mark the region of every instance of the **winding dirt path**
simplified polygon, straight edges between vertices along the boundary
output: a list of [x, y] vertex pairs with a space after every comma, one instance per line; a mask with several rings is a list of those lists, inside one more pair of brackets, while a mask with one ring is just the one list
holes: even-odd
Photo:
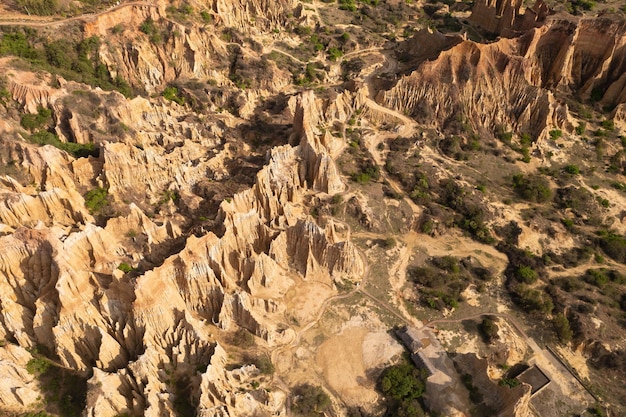
[[35, 16], [19, 14], [14, 14], [15, 18], [8, 18], [5, 16], [0, 17], [0, 26], [17, 26], [40, 27], [46, 27], [46, 28], [64, 25], [73, 21], [86, 20], [90, 20], [97, 17], [126, 7], [139, 6], [159, 7], [155, 4], [147, 1], [132, 1], [134, 2], [122, 3], [120, 4], [95, 13], [89, 13], [62, 19], [51, 19], [47, 17]]

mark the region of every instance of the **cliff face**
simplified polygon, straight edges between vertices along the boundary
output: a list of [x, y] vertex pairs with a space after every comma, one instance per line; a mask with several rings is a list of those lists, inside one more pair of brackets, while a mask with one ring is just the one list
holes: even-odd
[[393, 88], [384, 94], [383, 104], [411, 115], [421, 122], [441, 127], [452, 127], [464, 120], [474, 129], [485, 128], [494, 133], [500, 125], [511, 126], [515, 130], [529, 133], [536, 137], [545, 137], [553, 126], [559, 127], [568, 125], [568, 109], [557, 97], [564, 93], [587, 97], [593, 92], [601, 96], [601, 103], [611, 106], [624, 101], [624, 51], [623, 44], [626, 40], [624, 24], [600, 19], [582, 19], [577, 23], [564, 20], [554, 20], [515, 39], [502, 39], [490, 44], [479, 44], [466, 40], [440, 53], [434, 60], [422, 62], [415, 71], [399, 80]]
[[[96, 36], [109, 38], [109, 43], [101, 47], [100, 53], [102, 61], [111, 71], [113, 78], [119, 76], [149, 93], [159, 91], [166, 85], [174, 80], [199, 79], [212, 79], [219, 85], [231, 85], [229, 78], [229, 48], [243, 46], [242, 39], [228, 40], [219, 37], [215, 30], [208, 30], [202, 25], [189, 26], [176, 21], [167, 13], [168, 2], [162, 0], [152, 5], [132, 4], [107, 14], [96, 16], [84, 24], [85, 37]], [[287, 16], [294, 13], [295, 2], [289, 1], [269, 1], [265, 0], [243, 1], [214, 0], [210, 2], [196, 5], [198, 10], [206, 12], [211, 19], [210, 25], [248, 35], [280, 29], [285, 23]], [[261, 61], [260, 55], [252, 50], [246, 49], [241, 58], [249, 66], [263, 64], [263, 73], [256, 73], [260, 89], [276, 92], [288, 82], [290, 76], [270, 61]], [[138, 30], [148, 18], [152, 21], [158, 36], [145, 34]], [[120, 32], [113, 36], [112, 32]]]
[[[176, 392], [171, 374], [186, 379], [202, 415], [236, 415], [243, 410], [278, 412], [284, 408], [284, 396], [262, 390], [254, 397], [236, 394], [237, 387], [259, 374], [253, 366], [234, 371], [224, 370], [225, 354], [207, 327], [211, 323], [225, 330], [246, 329], [273, 345], [293, 338], [293, 331], [283, 324], [287, 306], [281, 301], [298, 277], [333, 285], [333, 280], [359, 280], [365, 271], [363, 260], [353, 244], [336, 236], [332, 223], [322, 229], [304, 214], [303, 198], [309, 193], [334, 193], [345, 189], [331, 155], [341, 147], [319, 132], [326, 114], [346, 111], [317, 101], [312, 93], [305, 93], [293, 101], [295, 146], [285, 145], [273, 148], [264, 167], [257, 174], [252, 187], [222, 202], [215, 222], [219, 225], [219, 236], [212, 232], [187, 238], [181, 251], [168, 256], [167, 248], [180, 237], [183, 221], [174, 216], [159, 226], [132, 202], [122, 215], [114, 215], [104, 227], [96, 226], [78, 190], [95, 183], [107, 184], [109, 196], [121, 202], [140, 192], [158, 199], [162, 190], [173, 186], [185, 200], [194, 201], [194, 185], [205, 179], [208, 166], [218, 175], [228, 148], [217, 138], [200, 134], [200, 123], [174, 123], [177, 113], [136, 98], [131, 103], [116, 95], [104, 117], [97, 120], [104, 126], [119, 121], [133, 127], [135, 135], [122, 135], [115, 141], [102, 141], [99, 157], [72, 159], [52, 147], [36, 147], [18, 142], [6, 142], [7, 156], [28, 171], [44, 191], [40, 191], [6, 176], [0, 203], [0, 217], [12, 233], [0, 237], [1, 290], [3, 294], [0, 337], [26, 347], [45, 346], [62, 365], [92, 375], [88, 385], [88, 415], [107, 416], [129, 411], [151, 415], [171, 414]], [[17, 410], [39, 393], [30, 376], [16, 374], [18, 389], [2, 406]], [[68, 109], [61, 101], [52, 103], [59, 125]], [[15, 351], [5, 367], [20, 367], [23, 354]], [[116, 268], [123, 262], [140, 268], [128, 275]], [[74, 136], [82, 116], [71, 114], [78, 124], [63, 132]], [[222, 135], [227, 127], [213, 127], [214, 134]], [[142, 257], [164, 261], [147, 262]]]
[[541, 26], [551, 11], [547, 5], [541, 0], [537, 0], [533, 7], [525, 9], [522, 14], [520, 10], [522, 6], [523, 2], [519, 0], [480, 0], [475, 2], [469, 20], [476, 24], [488, 32], [505, 36], [511, 36], [528, 30], [532, 28]]
[[14, 345], [8, 345], [4, 349], [0, 349], [0, 372], [3, 377], [3, 381], [0, 385], [0, 406], [4, 409], [12, 409], [18, 411], [27, 411], [31, 404], [35, 403], [42, 395], [35, 377], [26, 371], [27, 362], [33, 357], [24, 348]]
[[425, 62], [412, 73], [402, 79], [384, 95], [383, 104], [410, 115], [423, 123], [446, 128], [458, 127], [465, 119], [474, 129], [484, 128], [494, 131], [502, 124], [509, 125], [522, 132], [530, 132], [536, 136], [542, 135], [549, 126], [563, 124], [566, 119], [566, 108], [557, 102], [552, 93], [531, 84], [533, 69], [525, 58], [516, 54], [517, 46], [515, 41], [504, 39], [496, 43], [485, 45], [464, 41], [439, 55], [437, 59]]
[[577, 95], [587, 99], [594, 93], [603, 105], [614, 106], [626, 100], [624, 69], [626, 54], [626, 24], [606, 19], [582, 19], [577, 22], [562, 20], [555, 21], [524, 36], [520, 41], [520, 54], [528, 60], [533, 68], [535, 76], [529, 80], [533, 85]]
[[[472, 20], [505, 38], [484, 45], [424, 28], [404, 42], [391, 41], [418, 15], [413, 2], [359, 3], [359, 14], [334, 9], [336, 3], [258, 0], [129, 1], [92, 14], [51, 22], [52, 30], [33, 17], [28, 24], [42, 29], [33, 49], [42, 56], [64, 42], [47, 43], [70, 35], [72, 69], [48, 66], [66, 76], [112, 87], [120, 76], [144, 95], [133, 98], [38, 71], [40, 62], [25, 71], [9, 58], [0, 58], [0, 404], [1, 411], [20, 413], [43, 409], [57, 414], [56, 401], [40, 406], [50, 375], [32, 375], [26, 371], [43, 352], [55, 371], [76, 378], [87, 392], [82, 414], [95, 417], [192, 415], [207, 416], [286, 416], [297, 398], [288, 399], [291, 388], [306, 381], [329, 391], [334, 409], [325, 414], [351, 413], [355, 406], [372, 415], [382, 410], [374, 381], [396, 352], [388, 338], [364, 342], [373, 331], [382, 335], [393, 321], [415, 321], [410, 303], [454, 310], [458, 302], [479, 303], [504, 281], [485, 278], [508, 273], [505, 255], [483, 243], [509, 239], [529, 254], [556, 249], [554, 261], [583, 237], [564, 229], [570, 223], [596, 230], [621, 208], [617, 179], [611, 194], [595, 185], [612, 183], [604, 177], [585, 184], [595, 211], [607, 210], [592, 226], [572, 208], [561, 208], [560, 189], [550, 207], [558, 214], [540, 223], [541, 209], [527, 215], [531, 202], [505, 204], [498, 199], [512, 196], [511, 175], [537, 167], [518, 163], [514, 143], [509, 149], [490, 139], [488, 132], [529, 133], [540, 142], [556, 127], [574, 130], [567, 104], [582, 96], [612, 108], [616, 128], [625, 126], [624, 24], [604, 19], [544, 19], [549, 12], [542, 2], [520, 15], [520, 1], [476, 0]], [[484, 391], [487, 405], [506, 415], [527, 416], [529, 397], [526, 386], [508, 391], [493, 385], [482, 361], [465, 364]], [[419, 284], [414, 274], [450, 252], [469, 275], [446, 273], [447, 289], [459, 299]], [[456, 380], [429, 403], [452, 414], [465, 409], [465, 388]], [[442, 131], [471, 140], [486, 136], [490, 150], [473, 142], [456, 157], [440, 148]], [[541, 163], [566, 172], [564, 137]], [[83, 57], [78, 37], [100, 37], [98, 54]], [[588, 130], [606, 126], [606, 141], [619, 137], [595, 112]], [[23, 121], [49, 110], [41, 123], [31, 128]], [[615, 170], [624, 166], [622, 153], [607, 156]], [[462, 229], [482, 242], [472, 242], [453, 229]], [[572, 140], [588, 156], [588, 141]], [[624, 230], [623, 213], [612, 229]], [[602, 171], [591, 165], [580, 167], [590, 174]], [[364, 252], [350, 241], [353, 229]], [[447, 382], [445, 371], [430, 383]], [[1, 25], [0, 47], [9, 31]], [[38, 145], [42, 133], [53, 145]], [[11, 34], [32, 34], [21, 27]], [[457, 3], [452, 13], [468, 6]], [[380, 264], [368, 269], [367, 259]]]

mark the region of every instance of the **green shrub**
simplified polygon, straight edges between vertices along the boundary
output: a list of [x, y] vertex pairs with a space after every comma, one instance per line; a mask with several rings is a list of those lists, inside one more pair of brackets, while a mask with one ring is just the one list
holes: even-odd
[[42, 40], [36, 30], [27, 28], [11, 28], [4, 31], [0, 40], [0, 56], [13, 55], [25, 59], [34, 69], [47, 71], [54, 74], [58, 74], [67, 79], [99, 87], [106, 90], [116, 90], [129, 97], [133, 92], [127, 83], [119, 77], [113, 78], [108, 69], [100, 60], [99, 51], [100, 40], [96, 36], [85, 39], [77, 43], [65, 39], [48, 42], [44, 40], [42, 46], [35, 46], [41, 44]]
[[357, 6], [356, 5], [355, 0], [339, 0], [339, 4], [340, 4], [339, 8], [342, 10], [346, 10], [351, 11], [353, 12], [357, 10]]
[[312, 33], [312, 28], [307, 26], [298, 25], [298, 26], [294, 28], [294, 32], [299, 35], [302, 36], [310, 36]]
[[601, 288], [609, 281], [609, 277], [606, 274], [604, 269], [589, 269], [584, 276], [585, 281], [597, 287]]
[[190, 4], [186, 3], [184, 3], [178, 8], [179, 12], [185, 15], [189, 15], [192, 14], [194, 9], [193, 8]]
[[383, 373], [380, 382], [380, 386], [381, 390], [385, 396], [399, 401], [416, 399], [421, 398], [425, 390], [425, 381], [427, 374], [423, 371], [408, 363], [403, 363], [387, 368]]
[[575, 129], [576, 134], [581, 135], [582, 135], [585, 133], [586, 129], [586, 123], [581, 121]]
[[128, 263], [123, 262], [118, 265], [117, 269], [120, 270], [125, 273], [129, 273], [135, 270], [133, 267], [128, 264]]
[[184, 97], [180, 96], [180, 92], [177, 87], [173, 86], [169, 86], [165, 88], [161, 94], [165, 99], [178, 103], [180, 105], [184, 105], [185, 101]]
[[424, 222], [421, 227], [421, 232], [425, 234], [429, 234], [433, 231], [435, 227], [435, 223], [431, 220], [428, 220]]
[[450, 273], [456, 274], [460, 272], [460, 266], [458, 258], [451, 256], [442, 256], [444, 257], [433, 258], [432, 262], [437, 267]]
[[335, 61], [339, 58], [343, 56], [343, 51], [335, 47], [331, 47], [328, 51], [329, 58], [331, 61]]
[[24, 414], [20, 414], [19, 417], [53, 417], [53, 416], [43, 411], [38, 411], [40, 412], [29, 412]]
[[99, 212], [102, 209], [108, 204], [108, 191], [104, 188], [99, 187], [89, 191], [84, 195], [85, 201], [85, 205], [92, 214]]
[[396, 239], [393, 237], [389, 237], [383, 240], [383, 247], [389, 249], [395, 247], [396, 243]]
[[600, 404], [597, 404], [592, 407], [588, 408], [589, 413], [593, 416], [598, 417], [607, 417], [607, 415], [603, 408]]
[[553, 140], [555, 140], [562, 137], [562, 131], [558, 129], [554, 129], [549, 132], [550, 138]]
[[57, 0], [16, 0], [17, 6], [21, 8], [25, 13], [44, 16], [48, 16], [57, 13], [58, 9], [58, 4]]
[[39, 106], [37, 114], [25, 114], [21, 119], [20, 123], [22, 127], [28, 130], [32, 131], [40, 128], [51, 120], [52, 113], [50, 109]]
[[603, 99], [604, 93], [604, 88], [600, 87], [601, 86], [597, 86], [592, 89], [590, 97], [593, 102], [598, 102]]
[[520, 381], [516, 379], [512, 378], [504, 378], [500, 380], [498, 384], [501, 386], [505, 386], [511, 388], [513, 388], [520, 385]]
[[31, 142], [40, 145], [51, 145], [72, 155], [76, 158], [91, 156], [97, 156], [98, 152], [93, 143], [82, 144], [71, 142], [61, 142], [56, 135], [44, 130], [40, 130], [26, 138]]
[[358, 173], [353, 175], [353, 180], [360, 184], [367, 184], [371, 180], [371, 176], [369, 174], [365, 173]]
[[603, 128], [609, 131], [611, 131], [615, 130], [615, 126], [613, 120], [607, 120], [609, 119], [602, 121], [601, 124]]
[[566, 166], [565, 166], [564, 170], [569, 174], [574, 175], [578, 175], [580, 174], [580, 170], [577, 165], [570, 164]]
[[2, 79], [0, 79], [0, 104], [6, 106], [11, 98], [12, 98], [10, 93], [2, 81]]
[[536, 289], [529, 288], [524, 284], [519, 284], [514, 291], [515, 296], [514, 299], [526, 312], [531, 313], [535, 312], [547, 314], [550, 314], [554, 308], [553, 302], [550, 296], [544, 292]]
[[527, 284], [531, 284], [537, 281], [537, 274], [535, 270], [528, 266], [519, 266], [516, 271], [516, 278], [520, 281]]
[[200, 14], [201, 18], [204, 23], [208, 23], [212, 22], [213, 18], [211, 14], [208, 12], [204, 10], [200, 12]]
[[558, 313], [553, 319], [553, 324], [556, 332], [559, 339], [562, 343], [568, 343], [571, 341], [573, 334], [568, 320], [563, 313]]
[[562, 277], [554, 280], [553, 279], [553, 283], [558, 286], [563, 290], [567, 292], [572, 292], [581, 290], [584, 288], [584, 284], [578, 278], [572, 277]]
[[163, 35], [157, 26], [155, 21], [149, 17], [140, 25], [140, 31], [148, 36], [150, 40], [153, 44], [158, 44], [162, 43], [163, 39]]
[[618, 262], [622, 263], [626, 263], [626, 238], [622, 235], [615, 234], [614, 232], [601, 232], [600, 237], [600, 245], [604, 252], [613, 259]]
[[43, 357], [36, 357], [38, 358], [33, 358], [29, 360], [26, 366], [27, 373], [34, 375], [38, 375], [46, 373], [51, 366], [51, 364], [49, 360]]
[[111, 33], [114, 34], [121, 34], [124, 30], [124, 25], [120, 24], [118, 24], [111, 28]]
[[491, 343], [498, 338], [498, 327], [495, 321], [491, 316], [486, 316], [478, 326], [478, 329], [486, 342]]
[[500, 140], [506, 144], [510, 146], [511, 144], [512, 139], [513, 135], [513, 132], [505, 130], [505, 126], [501, 125], [497, 129], [495, 136]]
[[294, 398], [290, 409], [298, 415], [305, 416], [316, 416], [323, 415], [326, 410], [330, 408], [331, 404], [330, 398], [321, 387], [315, 386], [308, 384], [303, 384], [294, 388], [293, 393]]
[[517, 174], [513, 176], [513, 187], [517, 194], [524, 199], [532, 202], [536, 202], [540, 203], [549, 201], [552, 197], [552, 190], [550, 189], [549, 182], [544, 178], [537, 175], [532, 175], [526, 176], [522, 174]]
[[150, 17], [148, 17], [140, 26], [140, 31], [149, 36], [154, 34], [157, 30], [154, 20]]
[[29, 29], [22, 30], [4, 31], [0, 43], [0, 55], [4, 56], [9, 55], [13, 55], [31, 61], [40, 61], [43, 57], [43, 51], [38, 49], [33, 46], [33, 43], [37, 35], [36, 31]]

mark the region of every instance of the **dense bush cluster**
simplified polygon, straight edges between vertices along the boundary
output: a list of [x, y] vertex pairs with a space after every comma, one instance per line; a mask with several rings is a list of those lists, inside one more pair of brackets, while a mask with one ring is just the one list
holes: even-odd
[[331, 404], [330, 398], [322, 388], [308, 384], [303, 384], [296, 387], [293, 391], [293, 400], [291, 410], [297, 415], [309, 417], [324, 416], [326, 410], [330, 408]]
[[480, 290], [492, 277], [492, 273], [487, 269], [472, 265], [469, 259], [460, 260], [451, 256], [444, 256], [430, 260], [433, 266], [411, 267], [407, 271], [410, 279], [416, 284], [420, 286], [419, 292], [423, 303], [428, 307], [442, 310], [446, 308], [456, 308], [461, 300], [461, 293], [473, 282]]
[[105, 207], [108, 203], [108, 191], [104, 188], [99, 187], [94, 189], [87, 192], [84, 197], [85, 199], [85, 205], [89, 210], [93, 214], [97, 213]]
[[528, 201], [540, 203], [550, 201], [552, 197], [552, 193], [547, 179], [538, 175], [531, 175], [517, 174], [513, 176], [513, 189], [520, 197]]
[[16, 4], [24, 13], [39, 15], [43, 16], [56, 14], [58, 10], [58, 0], [16, 0]]
[[380, 380], [379, 388], [385, 396], [388, 402], [388, 415], [411, 417], [420, 417], [426, 415], [420, 400], [424, 393], [426, 388], [425, 382], [428, 375], [425, 369], [419, 369], [407, 362], [403, 363], [387, 368], [383, 373]]
[[26, 138], [31, 142], [40, 145], [51, 145], [59, 149], [67, 152], [77, 158], [91, 156], [97, 156], [98, 152], [93, 143], [82, 144], [73, 142], [62, 142], [58, 137], [58, 136], [45, 130], [40, 130]]
[[626, 263], [626, 237], [609, 231], [600, 231], [599, 234], [599, 242], [600, 246], [605, 253], [613, 259], [618, 262], [622, 263]]
[[6, 56], [11, 55], [19, 57], [25, 60], [35, 69], [44, 70], [54, 74], [58, 74], [67, 79], [80, 82], [107, 90], [116, 90], [127, 96], [133, 95], [132, 88], [120, 77], [113, 78], [108, 69], [101, 61], [99, 53], [100, 39], [96, 36], [85, 39], [79, 42], [63, 39], [49, 41], [40, 37], [36, 30], [29, 28], [3, 28], [0, 39], [0, 56]]
[[495, 318], [490, 316], [486, 316], [481, 322], [478, 326], [478, 330], [486, 343], [492, 343], [498, 339], [498, 327]]
[[455, 220], [455, 225], [466, 231], [473, 237], [481, 242], [490, 244], [495, 242], [486, 223], [487, 219], [486, 210], [483, 205], [481, 199], [455, 181], [453, 180], [442, 180], [439, 185], [440, 187], [440, 197], [439, 201], [444, 205], [449, 207], [457, 213], [457, 217]]

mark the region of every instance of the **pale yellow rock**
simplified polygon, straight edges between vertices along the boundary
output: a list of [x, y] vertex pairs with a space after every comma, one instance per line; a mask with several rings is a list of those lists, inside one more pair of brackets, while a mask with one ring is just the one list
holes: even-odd
[[32, 358], [31, 354], [21, 347], [11, 344], [7, 344], [0, 348], [0, 375], [3, 375], [0, 379], [0, 406], [4, 411], [21, 412], [29, 410], [33, 404], [43, 397], [39, 384], [35, 376], [26, 372], [26, 365]]

